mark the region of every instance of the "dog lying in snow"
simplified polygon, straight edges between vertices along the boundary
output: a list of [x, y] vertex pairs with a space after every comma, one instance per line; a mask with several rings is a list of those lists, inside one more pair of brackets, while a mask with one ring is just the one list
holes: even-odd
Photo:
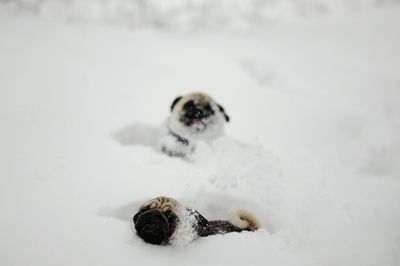
[[189, 223], [190, 231], [194, 238], [199, 237], [204, 237], [217, 234], [223, 234], [231, 232], [254, 231], [262, 227], [259, 220], [252, 214], [244, 210], [238, 210], [234, 212], [229, 220], [221, 220], [209, 221], [198, 212], [191, 209], [185, 208], [174, 199], [162, 196], [160, 196], [149, 201], [141, 206], [136, 214], [134, 215], [133, 220], [137, 234], [146, 242], [151, 244], [162, 245], [168, 244], [172, 240], [174, 240], [180, 227], [184, 227], [183, 223]]
[[183, 96], [177, 97], [173, 102], [171, 106], [171, 113], [165, 124], [165, 131], [160, 140], [160, 147], [163, 152], [171, 156], [186, 157], [195, 150], [196, 144], [199, 141], [209, 142], [224, 134], [224, 124], [229, 121], [229, 117], [222, 106], [213, 100], [209, 95], [202, 93], [192, 93]]

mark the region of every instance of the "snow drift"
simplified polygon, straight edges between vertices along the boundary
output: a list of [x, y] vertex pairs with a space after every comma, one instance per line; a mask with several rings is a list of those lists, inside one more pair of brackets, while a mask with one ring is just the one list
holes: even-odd
[[[355, 17], [338, 17], [240, 32], [167, 33], [75, 23], [51, 22], [1, 9], [0, 24], [0, 147], [0, 225], [0, 265], [242, 265], [397, 265], [400, 259], [400, 210], [398, 206], [400, 191], [400, 124], [399, 89], [400, 65], [399, 7], [368, 10]], [[189, 245], [185, 241], [166, 247], [147, 246], [130, 228], [132, 217], [141, 203], [158, 195], [171, 196], [196, 209], [210, 219], [226, 219], [233, 208], [244, 208], [256, 214], [263, 224], [263, 230], [197, 239]], [[167, 116], [171, 102], [176, 96], [195, 90], [205, 90], [223, 105], [233, 120], [227, 127], [227, 134], [210, 145], [200, 144], [192, 163], [158, 153], [154, 148], [160, 125]]]

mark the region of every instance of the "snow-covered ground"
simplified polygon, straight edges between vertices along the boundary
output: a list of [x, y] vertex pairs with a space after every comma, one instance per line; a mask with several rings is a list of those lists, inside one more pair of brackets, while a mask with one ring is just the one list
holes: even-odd
[[[78, 23], [51, 22], [26, 15], [16, 15], [4, 9], [0, 13], [0, 218], [0, 265], [320, 265], [400, 265], [400, 7], [374, 9], [356, 16], [347, 15], [245, 31], [160, 32]], [[184, 242], [162, 247], [146, 244], [132, 232], [130, 221], [139, 204], [157, 195], [171, 196], [197, 209], [208, 218], [226, 218], [230, 209], [236, 207], [246, 208], [258, 214], [265, 228], [255, 233], [236, 233], [199, 239], [188, 245]], [[159, 154], [153, 147], [161, 124], [168, 114], [170, 104], [176, 96], [195, 90], [206, 91], [223, 105], [232, 119], [226, 130], [228, 134], [211, 145], [200, 144], [193, 163]]]
[[251, 26], [261, 27], [275, 23], [282, 23], [291, 22], [301, 19], [312, 19], [327, 16], [336, 16], [340, 14], [358, 14], [374, 8], [388, 8], [399, 4], [399, 0], [169, 0], [163, 1], [155, 0], [32, 0], [0, 0], [0, 7], [18, 15], [33, 14], [49, 19], [68, 21], [90, 22], [107, 24], [122, 25], [126, 27], [138, 28], [147, 27], [162, 29], [172, 29], [235, 28], [239, 28]]

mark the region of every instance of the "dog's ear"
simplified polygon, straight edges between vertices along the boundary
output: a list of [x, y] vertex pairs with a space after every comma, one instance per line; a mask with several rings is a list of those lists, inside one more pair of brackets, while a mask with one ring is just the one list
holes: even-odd
[[223, 107], [219, 104], [217, 104], [219, 109], [223, 114], [226, 121], [227, 122], [231, 121], [230, 120], [230, 118], [226, 113]]
[[141, 213], [139, 212], [135, 214], [133, 218], [133, 221], [135, 225]]
[[176, 104], [182, 97], [183, 96], [178, 96], [173, 102], [171, 106], [171, 113], [173, 109]]

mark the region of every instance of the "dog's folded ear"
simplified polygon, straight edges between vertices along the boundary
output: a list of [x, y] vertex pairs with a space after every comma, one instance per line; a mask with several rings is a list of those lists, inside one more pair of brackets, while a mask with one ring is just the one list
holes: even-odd
[[135, 214], [133, 218], [133, 222], [136, 223], [141, 213], [139, 212]]
[[231, 121], [230, 120], [230, 118], [226, 113], [223, 107], [219, 104], [217, 104], [219, 109], [223, 114], [226, 121], [227, 122]]
[[171, 113], [173, 109], [176, 104], [182, 97], [183, 96], [178, 96], [173, 102], [171, 106]]

